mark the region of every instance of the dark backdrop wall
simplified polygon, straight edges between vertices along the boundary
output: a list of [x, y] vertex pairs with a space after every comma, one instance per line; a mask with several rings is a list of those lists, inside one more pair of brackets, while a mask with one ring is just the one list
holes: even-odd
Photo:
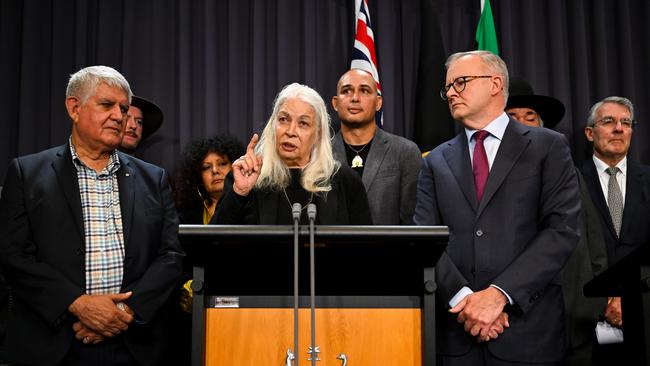
[[[354, 33], [354, 0], [137, 0], [68, 0], [1, 0], [0, 5], [0, 97], [1, 118], [0, 153], [0, 183], [11, 158], [65, 143], [70, 128], [63, 102], [68, 75], [87, 65], [102, 64], [117, 68], [128, 78], [135, 93], [156, 101], [166, 113], [163, 127], [142, 146], [138, 156], [172, 171], [184, 145], [194, 139], [219, 133], [230, 133], [247, 142], [252, 133], [260, 130], [269, 114], [275, 94], [287, 83], [303, 82], [317, 89], [328, 103], [339, 75], [348, 68]], [[608, 95], [628, 96], [635, 104], [639, 127], [635, 130], [631, 156], [650, 164], [650, 147], [645, 142], [650, 135], [649, 119], [650, 43], [650, 2], [639, 0], [492, 0], [501, 53], [513, 74], [529, 79], [538, 93], [556, 96], [567, 105], [567, 114], [557, 129], [569, 136], [577, 159], [581, 161], [586, 148], [582, 131], [590, 105]], [[424, 151], [453, 136], [457, 129], [437, 92], [444, 82], [444, 60], [449, 53], [475, 48], [474, 33], [479, 14], [478, 0], [370, 0], [384, 98], [386, 130], [416, 140]]]

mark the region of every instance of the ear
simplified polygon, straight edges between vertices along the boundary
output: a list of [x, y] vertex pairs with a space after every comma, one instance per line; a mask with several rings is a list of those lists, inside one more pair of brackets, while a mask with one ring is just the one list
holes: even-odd
[[383, 103], [383, 99], [381, 95], [379, 95], [378, 94], [377, 99], [376, 111], [379, 111], [382, 107]]
[[503, 78], [499, 75], [495, 75], [492, 79], [492, 95], [496, 95], [502, 92], [504, 85]]
[[334, 110], [338, 112], [338, 98], [337, 96], [333, 96], [331, 100], [332, 108], [333, 106]]
[[77, 121], [79, 117], [79, 110], [81, 106], [80, 100], [76, 97], [72, 96], [66, 98], [65, 103], [65, 104], [68, 114], [73, 121], [73, 122], [77, 122]]
[[592, 142], [594, 141], [593, 134], [593, 127], [590, 127], [588, 126], [584, 128], [584, 132], [586, 137], [588, 141]]

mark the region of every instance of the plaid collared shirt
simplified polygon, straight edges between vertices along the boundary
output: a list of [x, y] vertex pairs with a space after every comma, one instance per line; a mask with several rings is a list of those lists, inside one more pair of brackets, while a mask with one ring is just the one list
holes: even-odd
[[119, 293], [122, 285], [124, 256], [125, 255], [123, 231], [117, 174], [120, 164], [117, 151], [112, 152], [106, 167], [100, 173], [87, 166], [80, 160], [70, 138], [70, 148], [73, 163], [76, 168], [81, 200], [85, 237], [85, 268], [86, 294], [98, 294]]

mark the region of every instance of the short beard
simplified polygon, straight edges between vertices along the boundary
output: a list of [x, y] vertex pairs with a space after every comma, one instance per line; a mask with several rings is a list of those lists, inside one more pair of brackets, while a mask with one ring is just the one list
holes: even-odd
[[342, 126], [343, 124], [347, 128], [351, 130], [367, 128], [367, 126], [375, 123], [375, 121], [371, 120], [363, 122], [349, 122], [342, 120], [341, 121]]

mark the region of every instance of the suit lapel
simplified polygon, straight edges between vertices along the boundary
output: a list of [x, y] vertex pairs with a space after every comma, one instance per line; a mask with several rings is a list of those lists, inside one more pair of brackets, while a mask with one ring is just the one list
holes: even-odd
[[630, 230], [631, 222], [632, 223], [637, 215], [646, 215], [647, 213], [638, 212], [639, 205], [648, 198], [642, 190], [642, 186], [643, 172], [635, 163], [628, 159], [628, 163], [626, 185], [626, 196], [621, 228], [620, 237], [624, 238], [626, 232]]
[[130, 158], [125, 154], [119, 152], [119, 157], [121, 165], [119, 170], [117, 172], [117, 176], [119, 191], [121, 212], [122, 216], [122, 222], [124, 233], [124, 241], [125, 249], [129, 248], [128, 244], [133, 224], [133, 211], [136, 194], [135, 183], [135, 173], [130, 164]]
[[376, 176], [388, 150], [388, 140], [380, 128], [376, 128], [375, 134], [373, 138], [373, 142], [368, 153], [363, 173], [362, 180], [367, 191], [369, 190]]
[[483, 197], [478, 209], [477, 216], [482, 212], [510, 172], [518, 159], [530, 142], [530, 137], [526, 136], [529, 131], [520, 127], [519, 123], [510, 120], [505, 131], [487, 180]]
[[[607, 228], [614, 239], [617, 237], [609, 211], [604, 194], [602, 190], [598, 174], [592, 157], [583, 165], [583, 174], [588, 188], [594, 204], [602, 217], [607, 224]], [[624, 208], [625, 213], [626, 208]]]
[[52, 167], [54, 171], [61, 189], [62, 190], [82, 239], [85, 234], [79, 187], [79, 183], [77, 177], [77, 172], [73, 163], [69, 144], [64, 144], [58, 152], [52, 162]]
[[449, 146], [443, 151], [443, 155], [446, 160], [449, 167], [464, 195], [466, 199], [475, 212], [477, 209], [476, 196], [476, 192], [470, 159], [467, 140], [465, 133], [462, 132], [449, 142]]
[[340, 131], [333, 137], [332, 147], [335, 159], [339, 161], [342, 165], [343, 164], [347, 165], [347, 159], [345, 149], [341, 132]]

